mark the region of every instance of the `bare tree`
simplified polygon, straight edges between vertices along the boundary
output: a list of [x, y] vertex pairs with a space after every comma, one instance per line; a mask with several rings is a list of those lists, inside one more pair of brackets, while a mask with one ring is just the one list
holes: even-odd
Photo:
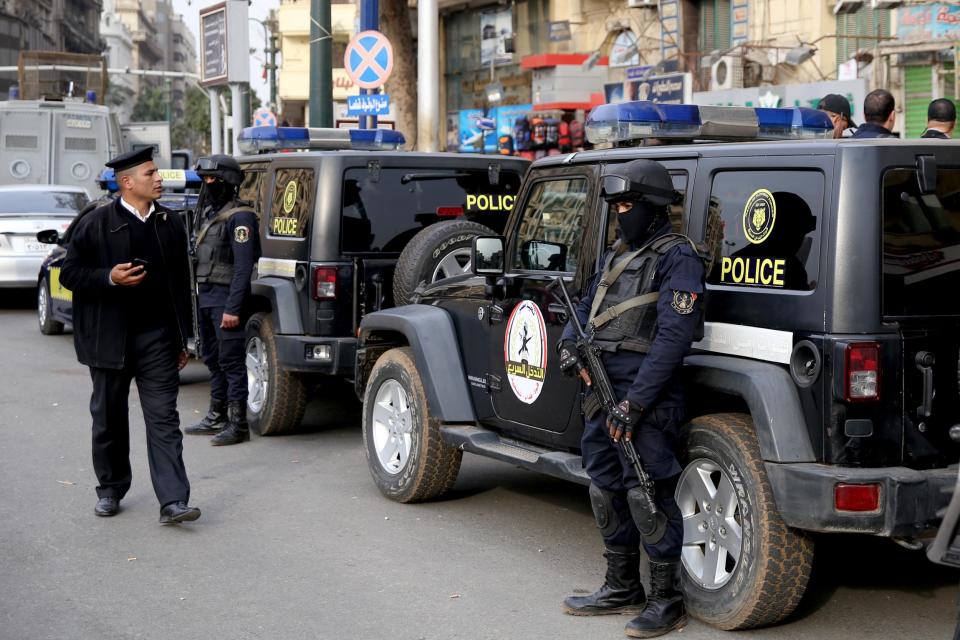
[[397, 115], [397, 129], [403, 133], [407, 141], [407, 149], [415, 149], [417, 140], [417, 52], [413, 37], [408, 0], [380, 0], [380, 24], [381, 30], [391, 42], [394, 56], [394, 67], [385, 89], [391, 100]]

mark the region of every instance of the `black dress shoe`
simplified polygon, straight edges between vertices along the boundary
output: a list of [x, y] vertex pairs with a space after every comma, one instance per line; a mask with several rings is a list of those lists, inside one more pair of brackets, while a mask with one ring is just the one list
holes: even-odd
[[95, 507], [95, 515], [103, 517], [111, 517], [116, 515], [119, 510], [119, 500], [114, 497], [101, 497], [98, 501]]
[[190, 507], [183, 501], [177, 501], [166, 505], [161, 508], [159, 522], [162, 524], [175, 524], [183, 522], [194, 521], [200, 517], [201, 511], [195, 507]]

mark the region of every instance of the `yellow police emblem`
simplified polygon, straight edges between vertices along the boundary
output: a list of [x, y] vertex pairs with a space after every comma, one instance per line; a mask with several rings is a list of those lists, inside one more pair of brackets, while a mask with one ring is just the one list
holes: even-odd
[[679, 291], [674, 291], [673, 295], [672, 307], [678, 314], [685, 315], [691, 314], [694, 309], [694, 304], [697, 297], [695, 293]]
[[283, 210], [286, 214], [290, 214], [293, 210], [297, 199], [297, 190], [298, 186], [296, 180], [290, 180], [285, 187], [283, 194], [282, 206]]
[[765, 189], [758, 189], [751, 194], [746, 203], [743, 213], [743, 228], [745, 236], [750, 243], [759, 244], [765, 241], [772, 232], [776, 219], [776, 204], [772, 193]]
[[234, 231], [235, 239], [236, 243], [246, 243], [249, 239], [249, 228], [245, 226], [237, 226]]

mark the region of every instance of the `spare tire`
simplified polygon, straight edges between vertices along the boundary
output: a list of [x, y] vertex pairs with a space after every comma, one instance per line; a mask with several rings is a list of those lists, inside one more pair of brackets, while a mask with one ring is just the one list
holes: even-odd
[[422, 230], [413, 237], [403, 250], [399, 258], [393, 277], [393, 290], [394, 302], [397, 306], [411, 303], [413, 292], [421, 282], [431, 283], [443, 278], [470, 272], [470, 254], [473, 237], [498, 234], [482, 224], [465, 220], [450, 220], [433, 224]]

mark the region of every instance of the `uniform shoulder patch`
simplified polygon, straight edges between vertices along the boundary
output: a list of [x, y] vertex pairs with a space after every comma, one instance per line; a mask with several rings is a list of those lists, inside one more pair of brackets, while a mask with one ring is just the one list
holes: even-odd
[[234, 238], [237, 243], [246, 243], [249, 239], [250, 235], [250, 231], [249, 227], [240, 225], [236, 227], [234, 231]]
[[694, 309], [694, 305], [698, 295], [695, 293], [680, 291], [674, 291], [671, 306], [678, 314], [687, 315], [691, 313]]

